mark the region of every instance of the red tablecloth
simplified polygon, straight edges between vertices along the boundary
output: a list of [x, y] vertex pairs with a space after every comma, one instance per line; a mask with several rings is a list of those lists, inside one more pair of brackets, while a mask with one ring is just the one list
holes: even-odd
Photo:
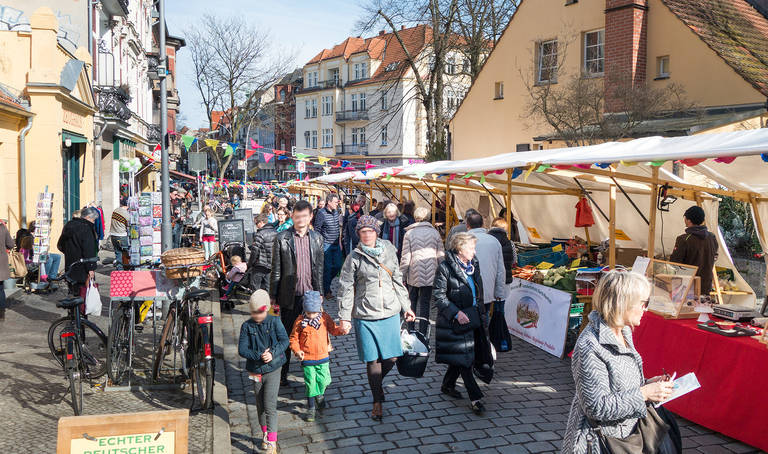
[[752, 338], [730, 338], [696, 328], [696, 320], [667, 320], [648, 312], [634, 333], [634, 343], [643, 360], [646, 377], [661, 375], [662, 369], [671, 374], [677, 371], [677, 377], [694, 371], [702, 387], [665, 405], [671, 411], [689, 420], [768, 452], [768, 347]]

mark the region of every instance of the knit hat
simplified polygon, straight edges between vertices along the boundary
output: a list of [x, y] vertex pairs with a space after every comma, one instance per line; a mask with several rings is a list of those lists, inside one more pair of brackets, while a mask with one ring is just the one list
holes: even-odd
[[705, 218], [705, 212], [701, 207], [697, 206], [692, 206], [686, 210], [684, 214], [685, 218], [686, 218], [696, 225], [700, 225], [704, 222]]
[[259, 289], [252, 294], [249, 301], [249, 307], [251, 312], [261, 312], [268, 311], [271, 306], [269, 293], [263, 289]]
[[370, 228], [376, 231], [378, 235], [380, 232], [380, 227], [378, 222], [375, 217], [368, 215], [362, 215], [358, 220], [356, 227], [356, 232], [358, 232], [362, 229], [366, 228]]
[[305, 291], [304, 296], [303, 307], [305, 312], [322, 312], [322, 297], [319, 291]]

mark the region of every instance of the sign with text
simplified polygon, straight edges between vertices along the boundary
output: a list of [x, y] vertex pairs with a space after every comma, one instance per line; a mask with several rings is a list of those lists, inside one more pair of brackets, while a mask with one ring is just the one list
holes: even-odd
[[244, 229], [246, 234], [251, 235], [255, 232], [254, 217], [253, 212], [251, 208], [242, 208], [234, 210], [234, 218], [243, 220], [244, 225]]
[[505, 304], [505, 316], [510, 333], [519, 338], [557, 357], [563, 356], [569, 316], [571, 297], [569, 293], [520, 279], [515, 278], [509, 286], [510, 290]]
[[207, 172], [207, 154], [204, 152], [187, 152], [188, 162], [188, 167], [190, 172]]
[[58, 423], [57, 454], [98, 454], [121, 453], [170, 454], [188, 454], [188, 433], [189, 413], [187, 409], [133, 413], [64, 417], [60, 418]]
[[245, 231], [244, 224], [242, 219], [227, 219], [227, 220], [218, 220], [219, 240], [220, 250], [225, 245], [229, 243], [236, 243], [245, 244]]
[[238, 163], [238, 169], [241, 170], [247, 170], [248, 164], [246, 160], [239, 160]]
[[305, 173], [306, 171], [306, 162], [304, 161], [299, 161], [297, 164], [297, 171], [300, 173]]

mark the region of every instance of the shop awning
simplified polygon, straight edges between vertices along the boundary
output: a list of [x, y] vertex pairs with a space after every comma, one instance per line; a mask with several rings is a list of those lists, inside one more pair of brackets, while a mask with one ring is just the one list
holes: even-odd
[[196, 181], [196, 177], [180, 172], [173, 170], [169, 170], [169, 173], [174, 176], [181, 178], [184, 178], [192, 180], [192, 181]]
[[86, 137], [80, 134], [63, 130], [62, 133], [62, 143], [68, 139], [73, 143], [87, 143], [88, 141]]

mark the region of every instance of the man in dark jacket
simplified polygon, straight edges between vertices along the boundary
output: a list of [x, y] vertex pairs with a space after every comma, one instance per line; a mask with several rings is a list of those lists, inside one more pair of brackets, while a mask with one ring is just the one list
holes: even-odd
[[684, 212], [684, 221], [686, 226], [685, 233], [677, 237], [670, 261], [699, 267], [696, 274], [701, 278], [701, 295], [707, 295], [711, 292], [713, 277], [713, 269], [718, 253], [718, 244], [715, 236], [703, 225], [705, 218], [704, 210], [697, 206], [692, 206]]
[[332, 298], [331, 289], [331, 283], [333, 279], [340, 271], [343, 263], [343, 258], [341, 246], [341, 215], [339, 211], [339, 196], [336, 194], [329, 194], [326, 199], [326, 206], [318, 211], [314, 223], [314, 230], [323, 237], [324, 249], [324, 272], [323, 290], [326, 299]]
[[356, 231], [357, 221], [364, 214], [360, 203], [356, 201], [350, 205], [350, 211], [347, 215], [344, 222], [344, 229], [342, 239], [345, 253], [350, 254], [357, 246], [359, 242], [359, 238]]
[[[98, 241], [94, 223], [99, 215], [98, 210], [92, 207], [88, 207], [82, 210], [79, 218], [74, 218], [67, 222], [63, 228], [61, 235], [57, 244], [58, 249], [64, 254], [65, 260], [65, 269], [69, 270], [71, 265], [81, 259], [93, 258], [98, 256]], [[70, 275], [77, 283], [84, 284], [88, 278], [94, 276], [94, 271], [96, 267], [96, 263], [86, 263], [81, 266], [74, 267]]]
[[254, 243], [250, 247], [251, 252], [248, 264], [248, 268], [251, 279], [251, 288], [254, 290], [260, 289], [269, 290], [272, 261], [272, 254], [274, 242], [277, 233], [275, 227], [268, 222], [268, 214], [262, 213], [256, 217], [256, 223], [257, 231], [254, 236]]
[[508, 237], [508, 229], [506, 219], [499, 217], [493, 220], [491, 227], [487, 233], [497, 239], [501, 245], [504, 264], [505, 266], [505, 283], [508, 284], [512, 282], [512, 271], [517, 261], [517, 253], [515, 247]]
[[[284, 326], [287, 332], [292, 330], [295, 320], [303, 311], [303, 298], [306, 291], [322, 289], [323, 281], [323, 266], [324, 260], [323, 237], [315, 231], [309, 229], [312, 209], [311, 205], [305, 200], [300, 200], [295, 205], [292, 216], [293, 226], [277, 234], [273, 243], [272, 262], [270, 284], [270, 296], [273, 305], [277, 305]], [[286, 351], [287, 361], [282, 369], [281, 381], [287, 384], [287, 374], [290, 362], [290, 352]]]

